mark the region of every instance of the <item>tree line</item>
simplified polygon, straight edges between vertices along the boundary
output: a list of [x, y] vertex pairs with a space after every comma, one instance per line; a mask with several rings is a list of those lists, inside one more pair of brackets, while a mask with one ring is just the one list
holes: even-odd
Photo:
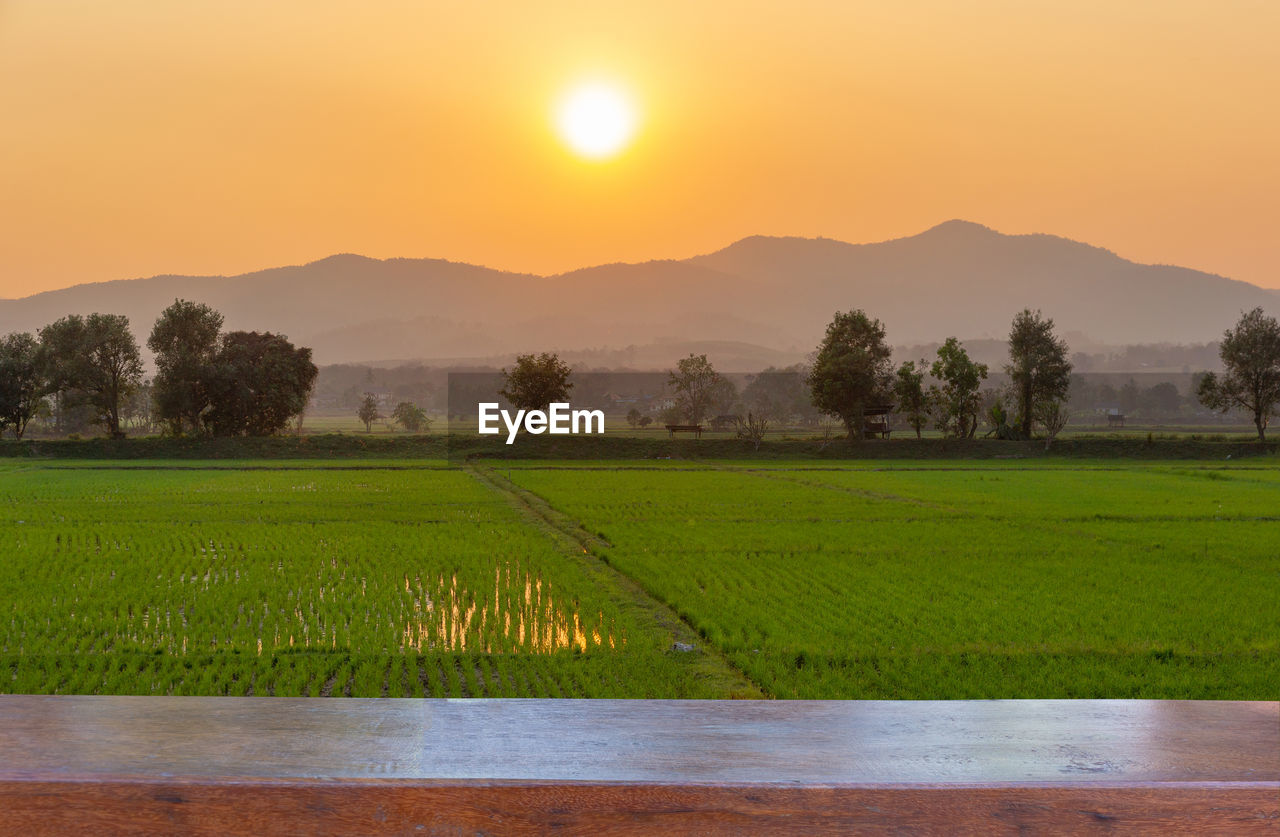
[[[1027, 440], [1040, 430], [1050, 443], [1066, 426], [1073, 365], [1066, 342], [1056, 333], [1053, 319], [1027, 308], [1013, 316], [1008, 337], [1009, 361], [1002, 367], [1010, 382], [1006, 389], [983, 388], [990, 368], [971, 359], [960, 340], [951, 336], [938, 347], [934, 361], [908, 360], [895, 367], [883, 324], [860, 310], [836, 313], [806, 368], [772, 369], [753, 377], [742, 393], [701, 354], [680, 359], [667, 378], [674, 403], [666, 418], [698, 424], [739, 402], [751, 410], [746, 417], [732, 416], [739, 435], [758, 443], [769, 420], [790, 416], [828, 415], [842, 422], [850, 439], [862, 439], [868, 410], [894, 409], [919, 436], [930, 424], [951, 438], [974, 438], [983, 420], [998, 439]], [[1207, 407], [1224, 412], [1240, 409], [1252, 415], [1260, 441], [1280, 399], [1280, 323], [1255, 308], [1224, 334], [1220, 350], [1225, 374], [1204, 373], [1197, 390], [1197, 399]], [[519, 356], [513, 369], [502, 371], [507, 384], [501, 394], [519, 408], [544, 409], [548, 403], [569, 398], [571, 368], [553, 353]], [[644, 426], [646, 417], [634, 409], [627, 415], [632, 426]]]
[[0, 433], [7, 429], [20, 439], [35, 416], [49, 415], [61, 431], [69, 416], [82, 415], [112, 438], [123, 438], [122, 411], [140, 392], [148, 395], [150, 413], [170, 435], [255, 436], [277, 434], [304, 411], [318, 371], [307, 347], [295, 347], [285, 336], [268, 332], [222, 331], [223, 316], [205, 304], [177, 300], [158, 317], [146, 345], [155, 354], [156, 376], [144, 384], [141, 350], [124, 315], [110, 314], [68, 315], [39, 330], [37, 334], [13, 333], [0, 338]]
[[[752, 378], [739, 399], [750, 412], [733, 418], [739, 435], [757, 443], [769, 421], [787, 416], [829, 416], [841, 421], [850, 440], [863, 438], [868, 411], [881, 414], [892, 408], [919, 435], [930, 424], [952, 438], [974, 438], [984, 409], [995, 433], [1005, 439], [1030, 438], [1035, 425], [1043, 426], [1052, 438], [1066, 423], [1064, 404], [1070, 383], [1071, 366], [1065, 341], [1055, 335], [1053, 321], [1027, 309], [1014, 318], [1009, 339], [1010, 362], [1004, 367], [1012, 382], [1008, 394], [981, 388], [989, 373], [988, 365], [973, 361], [959, 340], [951, 336], [937, 349], [935, 361], [909, 360], [894, 368], [884, 325], [861, 310], [836, 313], [806, 368], [768, 371]], [[668, 379], [675, 401], [674, 414], [697, 424], [735, 400], [733, 385], [712, 367], [705, 355], [692, 355], [678, 362]], [[1004, 408], [1006, 396], [1014, 410]]]
[[[747, 417], [732, 416], [740, 435], [758, 442], [768, 421], [787, 415], [830, 415], [842, 421], [851, 440], [862, 438], [867, 411], [894, 405], [918, 434], [931, 421], [949, 436], [969, 439], [977, 432], [988, 366], [972, 360], [956, 337], [946, 339], [933, 363], [908, 361], [894, 369], [883, 323], [860, 310], [837, 313], [806, 369], [770, 370], [753, 377], [742, 393], [701, 354], [679, 360], [667, 379], [674, 403], [665, 417], [697, 425], [740, 402], [750, 407]], [[1005, 368], [1012, 382], [1009, 397], [1014, 410], [997, 424], [1003, 438], [1030, 438], [1035, 423], [1055, 434], [1065, 422], [1064, 402], [1069, 388], [1071, 367], [1066, 343], [1054, 333], [1053, 321], [1027, 309], [1015, 316], [1010, 333], [1010, 362]], [[566, 400], [572, 387], [571, 368], [554, 353], [519, 356], [512, 370], [502, 370], [506, 385], [500, 393], [519, 409], [545, 409], [550, 402]], [[994, 415], [1006, 415], [1000, 395], [993, 406]], [[645, 418], [635, 409], [628, 417], [634, 427]], [[926, 374], [935, 381], [926, 388]]]
[[[140, 350], [122, 314], [69, 315], [32, 334], [16, 333], [0, 338], [0, 434], [9, 429], [20, 439], [35, 416], [50, 415], [60, 431], [67, 415], [82, 414], [114, 438], [122, 437], [122, 412], [142, 394], [154, 416], [170, 435], [272, 435], [303, 413], [318, 372], [307, 347], [295, 347], [281, 334], [222, 330], [223, 316], [206, 305], [178, 300], [159, 316], [146, 345], [154, 352], [157, 370], [153, 381], [144, 385]], [[768, 371], [754, 377], [742, 393], [701, 354], [679, 360], [667, 381], [675, 402], [670, 414], [696, 424], [727, 410], [739, 399], [751, 409], [745, 421], [737, 417], [740, 433], [758, 441], [770, 417], [828, 415], [841, 421], [851, 439], [862, 438], [867, 411], [892, 406], [919, 435], [930, 424], [952, 438], [974, 438], [983, 419], [999, 439], [1028, 439], [1040, 428], [1051, 441], [1066, 423], [1072, 366], [1065, 341], [1055, 333], [1053, 320], [1027, 308], [1014, 317], [1009, 334], [1008, 389], [983, 388], [989, 366], [971, 360], [962, 343], [952, 336], [938, 347], [934, 361], [907, 360], [894, 368], [883, 324], [860, 310], [836, 313], [807, 367]], [[1218, 412], [1243, 411], [1251, 416], [1261, 441], [1280, 400], [1280, 323], [1258, 308], [1244, 314], [1219, 344], [1224, 373], [1204, 373], [1197, 388], [1198, 402]], [[518, 407], [535, 410], [568, 398], [571, 368], [553, 353], [519, 356], [512, 370], [504, 370], [504, 396]], [[423, 428], [428, 420], [419, 408], [406, 401], [392, 415], [408, 428]], [[367, 429], [379, 417], [376, 402], [366, 398], [360, 407]]]
[[[959, 339], [950, 337], [938, 348], [934, 362], [909, 360], [894, 368], [882, 323], [860, 310], [837, 314], [830, 324], [807, 377], [815, 404], [824, 412], [839, 417], [851, 438], [862, 436], [865, 412], [870, 406], [893, 405], [918, 435], [930, 421], [948, 437], [973, 438], [978, 430], [984, 402], [982, 384], [989, 375], [988, 365], [972, 361]], [[1009, 362], [1003, 367], [1010, 380], [1008, 393], [996, 393], [987, 411], [995, 434], [1006, 439], [1030, 439], [1035, 425], [1043, 426], [1051, 440], [1065, 423], [1065, 406], [1072, 368], [1065, 341], [1055, 334], [1053, 320], [1028, 309], [1014, 316], [1009, 335]], [[934, 382], [925, 387], [926, 373]]]

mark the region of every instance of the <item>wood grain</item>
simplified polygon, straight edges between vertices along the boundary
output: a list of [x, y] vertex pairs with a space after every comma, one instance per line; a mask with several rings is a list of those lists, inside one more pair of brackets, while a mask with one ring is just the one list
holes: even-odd
[[1280, 704], [1256, 702], [1142, 701], [740, 702], [698, 701], [412, 700], [0, 696], [0, 833], [88, 831], [99, 833], [666, 833], [847, 833], [858, 830], [904, 830], [917, 833], [1114, 831], [1264, 833], [1280, 832]]

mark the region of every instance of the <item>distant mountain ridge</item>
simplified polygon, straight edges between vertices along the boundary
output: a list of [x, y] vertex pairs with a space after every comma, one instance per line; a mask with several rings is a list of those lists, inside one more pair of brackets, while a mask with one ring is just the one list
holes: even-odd
[[913, 236], [865, 245], [831, 240], [750, 236], [716, 252], [687, 259], [595, 266], [547, 277], [432, 259], [373, 259], [345, 253], [300, 266], [274, 268], [231, 277], [165, 276], [80, 285], [0, 303], [0, 333], [36, 329], [68, 313], [125, 313], [143, 340], [159, 312], [177, 297], [204, 302], [224, 313], [228, 329], [274, 330], [314, 349], [318, 363], [499, 356], [524, 351], [559, 350], [610, 356], [631, 346], [636, 357], [652, 358], [651, 347], [699, 341], [735, 346], [739, 362], [755, 356], [798, 360], [816, 345], [834, 311], [861, 307], [883, 321], [892, 344], [932, 342], [953, 334], [963, 339], [1003, 337], [1013, 314], [1024, 307], [1041, 308], [1064, 332], [1078, 332], [1105, 343], [1199, 342], [1216, 339], [1243, 311], [1259, 305], [1274, 313], [1280, 309], [1280, 294], [1250, 284], [1180, 267], [1136, 264], [1101, 248], [1050, 235], [1006, 235], [968, 221], [949, 221]]

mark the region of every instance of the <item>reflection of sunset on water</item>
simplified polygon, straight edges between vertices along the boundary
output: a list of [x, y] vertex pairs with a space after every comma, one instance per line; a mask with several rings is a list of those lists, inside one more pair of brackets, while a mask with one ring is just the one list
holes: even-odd
[[[175, 604], [127, 604], [118, 615], [119, 631], [104, 635], [83, 649], [141, 646], [183, 655], [213, 650], [239, 651], [261, 657], [282, 650], [337, 651], [351, 649], [354, 634], [374, 638], [373, 644], [386, 653], [466, 652], [488, 654], [550, 654], [560, 651], [586, 652], [601, 648], [616, 649], [626, 644], [626, 633], [598, 606], [584, 613], [577, 597], [562, 595], [539, 571], [511, 562], [494, 561], [491, 589], [487, 581], [471, 586], [455, 572], [411, 576], [406, 573], [388, 589], [366, 575], [357, 575], [333, 557], [316, 570], [311, 585], [283, 591], [286, 604], [241, 600], [229, 611], [211, 610], [197, 597], [180, 595]], [[214, 587], [251, 583], [238, 571], [179, 572], [173, 581], [157, 578], [168, 590], [207, 593]], [[211, 622], [219, 625], [212, 636], [198, 643], [189, 638], [190, 632]], [[217, 547], [210, 543], [208, 550], [217, 559]]]
[[489, 602], [478, 604], [474, 595], [464, 587], [460, 591], [456, 573], [446, 585], [442, 576], [437, 578], [434, 597], [424, 591], [419, 577], [414, 588], [405, 576], [405, 592], [416, 595], [413, 601], [414, 618], [406, 620], [402, 648], [419, 652], [437, 650], [460, 651], [472, 650], [487, 653], [551, 653], [563, 650], [586, 651], [590, 648], [625, 644], [625, 636], [615, 637], [615, 631], [599, 611], [594, 621], [584, 622], [578, 611], [562, 602], [557, 604], [549, 585], [545, 591], [541, 577], [516, 569], [514, 585], [510, 563], [495, 569], [493, 597]]

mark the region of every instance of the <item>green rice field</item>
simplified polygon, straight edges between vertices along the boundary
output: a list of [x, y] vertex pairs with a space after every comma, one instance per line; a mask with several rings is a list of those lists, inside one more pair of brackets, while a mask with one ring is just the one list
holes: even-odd
[[1026, 698], [1072, 697], [1273, 699], [1280, 689], [1280, 471], [1269, 456], [1243, 462], [1136, 462], [1045, 458], [1023, 460], [494, 462], [456, 467], [427, 460], [181, 461], [8, 460], [0, 464], [0, 691], [17, 693], [529, 697]]

